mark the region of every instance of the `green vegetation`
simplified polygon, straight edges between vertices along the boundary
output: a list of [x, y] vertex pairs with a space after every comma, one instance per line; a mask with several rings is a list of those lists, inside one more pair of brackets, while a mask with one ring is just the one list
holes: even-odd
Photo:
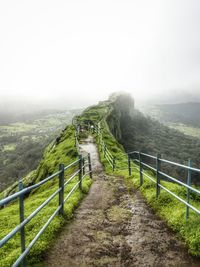
[[40, 113], [33, 115], [30, 114], [23, 117], [20, 121], [11, 123], [4, 124], [0, 125], [0, 192], [8, 186], [12, 184], [16, 181], [27, 175], [28, 173], [36, 168], [41, 160], [44, 148], [54, 139], [59, 135], [61, 131], [65, 126], [71, 122], [73, 116], [79, 112], [75, 110], [70, 111], [65, 111], [45, 113]]
[[[146, 178], [144, 178], [144, 182], [140, 189], [140, 190], [149, 203], [154, 209], [161, 218], [166, 221], [170, 228], [174, 230], [185, 242], [191, 254], [196, 256], [200, 256], [200, 216], [196, 213], [190, 209], [190, 216], [188, 221], [186, 221], [186, 206], [162, 189], [161, 188], [161, 193], [158, 199], [156, 199], [156, 191], [155, 184]], [[186, 189], [178, 185], [169, 182], [163, 181], [162, 185], [186, 201]], [[197, 194], [191, 194], [191, 199], [190, 204], [191, 204], [200, 210], [200, 206], [199, 197]], [[132, 177], [126, 179], [132, 179], [134, 187], [139, 188], [139, 173], [135, 172]], [[154, 179], [156, 178], [152, 176]]]
[[186, 135], [192, 136], [198, 138], [200, 138], [200, 128], [194, 127], [189, 126], [181, 123], [167, 123], [167, 127], [168, 125], [169, 127], [179, 131], [185, 134]]
[[[111, 166], [105, 158], [98, 142], [98, 137], [96, 136], [99, 151], [100, 159], [104, 167], [107, 174], [125, 177], [125, 181], [130, 189], [133, 187], [140, 189], [140, 190], [149, 203], [160, 217], [166, 222], [186, 244], [191, 254], [196, 256], [200, 256], [200, 216], [191, 210], [189, 219], [186, 223], [186, 206], [180, 202], [168, 193], [161, 189], [161, 193], [157, 201], [156, 196], [156, 191], [155, 184], [146, 178], [144, 177], [144, 184], [139, 188], [139, 174], [137, 170], [133, 170], [131, 178], [128, 176], [127, 157], [123, 148], [114, 137], [114, 135], [121, 136], [122, 140], [127, 144], [131, 139], [133, 143], [141, 146], [147, 144], [144, 137], [144, 144], [139, 138], [145, 134], [141, 131], [142, 126], [145, 133], [145, 124], [149, 125], [153, 123], [152, 127], [161, 126], [157, 129], [160, 135], [160, 130], [164, 130], [167, 131], [167, 136], [165, 132], [165, 139], [172, 135], [172, 138], [175, 138], [173, 134], [178, 136], [178, 133], [154, 121], [150, 120], [150, 123], [141, 113], [132, 110], [130, 115], [130, 113], [125, 116], [133, 116], [133, 119], [124, 117], [120, 118], [123, 113], [118, 109], [116, 112], [116, 102], [113, 106], [112, 100], [108, 102], [104, 101], [104, 114], [98, 115], [98, 109], [102, 110], [102, 103], [96, 107], [92, 107], [91, 113], [89, 108], [87, 114], [83, 113], [83, 120], [90, 120], [91, 118], [90, 114], [96, 118], [101, 118], [101, 123], [103, 138], [106, 145], [116, 159], [116, 171], [113, 173]], [[178, 185], [165, 181], [160, 182], [167, 188], [182, 198], [186, 200], [186, 189]], [[197, 194], [191, 193], [191, 204], [200, 210], [200, 198]], [[127, 130], [130, 128], [125, 139], [125, 131], [123, 127]], [[184, 138], [184, 142], [186, 140], [184, 135], [180, 134], [179, 138]], [[120, 123], [124, 125], [119, 128], [117, 124]], [[147, 173], [155, 179], [155, 178], [151, 172]], [[137, 139], [136, 132], [141, 132]], [[133, 136], [130, 131], [134, 129], [134, 134]], [[156, 143], [154, 143], [155, 149], [160, 149], [156, 147]], [[178, 143], [180, 145], [181, 141], [180, 139]], [[105, 106], [106, 102], [107, 104], [107, 109]], [[149, 136], [147, 140], [151, 140]], [[160, 143], [158, 138], [158, 140], [158, 146]]]
[[[130, 100], [127, 96], [127, 99], [121, 99], [124, 104], [120, 104], [113, 105], [113, 108], [107, 118], [107, 122], [112, 133], [120, 144], [122, 144], [126, 152], [135, 151], [139, 151], [154, 155], [161, 154], [163, 158], [188, 165], [188, 159], [192, 159], [193, 165], [195, 167], [200, 167], [200, 139], [190, 136], [184, 134], [179, 131], [170, 128], [149, 117], [145, 117], [141, 112], [133, 108], [128, 111], [122, 107], [128, 107]], [[172, 168], [169, 166], [163, 164], [163, 170], [176, 177], [181, 177], [184, 182], [186, 180], [187, 174], [178, 168]], [[199, 184], [200, 176], [198, 173], [193, 173], [192, 180], [193, 183]]]
[[62, 132], [59, 137], [56, 138], [55, 142], [52, 142], [46, 149], [44, 153], [44, 157], [41, 161], [36, 171], [35, 178], [38, 182], [39, 181], [50, 175], [58, 169], [60, 163], [66, 164], [65, 165], [70, 163], [70, 161], [74, 161], [77, 157], [78, 156], [78, 152], [76, 151], [74, 133], [74, 126], [70, 125], [69, 124]]
[[[74, 128], [73, 126], [67, 126], [56, 140], [47, 147], [44, 153], [43, 158], [36, 170], [28, 175], [24, 180], [24, 185], [33, 184], [45, 178], [49, 175], [57, 171], [60, 163], [67, 165], [76, 160], [78, 155], [75, 147]], [[39, 239], [36, 245], [32, 248], [28, 257], [28, 262], [31, 266], [42, 259], [42, 256], [46, 250], [50, 247], [56, 234], [63, 224], [68, 222], [72, 218], [74, 209], [77, 207], [81, 200], [88, 191], [91, 184], [91, 180], [87, 175], [83, 181], [83, 191], [77, 189], [70, 197], [65, 204], [65, 217], [57, 216], [54, 219]], [[30, 195], [25, 198], [25, 217], [29, 216], [33, 211], [58, 189], [58, 179], [56, 176], [54, 179], [43, 185], [36, 190], [32, 191]], [[26, 242], [28, 245], [35, 236], [48, 219], [51, 216], [58, 206], [58, 197], [56, 197], [25, 226], [26, 235]], [[0, 210], [0, 225], [1, 229], [0, 238], [2, 238], [12, 230], [19, 222], [19, 205], [17, 201]], [[1, 248], [0, 266], [11, 266], [16, 259], [20, 254], [20, 235], [18, 234]], [[79, 178], [75, 177], [65, 188], [65, 197], [77, 182]], [[74, 166], [67, 171], [65, 171], [65, 181], [69, 178], [71, 174], [75, 172], [78, 168], [78, 166]], [[16, 186], [12, 185], [12, 192], [16, 190]], [[6, 191], [10, 192], [11, 188]]]
[[16, 147], [14, 144], [7, 144], [9, 145], [4, 145], [3, 150], [3, 152], [10, 151], [14, 151]]
[[[86, 123], [91, 122], [96, 124], [101, 122], [102, 134], [105, 144], [116, 160], [116, 170], [113, 174], [112, 168], [104, 157], [99, 141], [98, 136], [94, 133], [98, 146], [100, 158], [107, 173], [111, 175], [123, 176], [130, 190], [132, 186], [139, 189], [139, 176], [138, 172], [134, 170], [131, 177], [128, 176], [127, 159], [125, 150], [142, 150], [150, 153], [165, 152], [166, 157], [179, 162], [187, 160], [188, 155], [194, 155], [196, 165], [199, 159], [197, 152], [199, 144], [195, 138], [188, 137], [153, 120], [142, 115], [140, 112], [133, 109], [133, 102], [127, 94], [121, 98], [113, 96], [107, 101], [101, 102], [96, 106], [92, 106], [84, 111], [81, 116], [76, 117], [77, 121]], [[187, 224], [185, 218], [185, 206], [161, 189], [161, 193], [157, 201], [156, 197], [155, 184], [145, 178], [140, 190], [149, 203], [155, 210], [158, 215], [167, 222], [167, 223], [187, 245], [190, 253], [200, 257], [200, 217], [190, 210], [190, 217]], [[71, 125], [64, 129], [59, 137], [46, 148], [43, 158], [37, 169], [28, 175], [24, 180], [25, 184], [29, 184], [34, 183], [43, 179], [57, 170], [60, 163], [70, 164], [77, 156], [77, 152], [75, 148], [74, 129]], [[54, 237], [58, 230], [65, 222], [63, 218], [57, 216], [47, 229], [35, 247], [32, 249], [28, 259], [31, 265], [42, 258], [42, 253], [49, 248]], [[54, 182], [50, 182], [32, 193], [25, 201], [26, 217], [59, 187], [56, 178]], [[0, 224], [1, 230], [0, 238], [9, 232], [19, 222], [18, 213], [18, 203], [15, 203], [1, 210]], [[59, 199], [55, 198], [36, 218], [27, 225], [26, 230], [28, 235], [27, 239], [27, 243], [33, 238], [40, 228], [57, 207]], [[3, 248], [3, 252], [0, 262], [0, 266], [9, 266], [20, 253], [19, 242], [19, 234], [14, 239], [10, 240], [7, 245]], [[67, 221], [73, 216], [73, 211], [89, 188], [91, 181], [88, 177], [83, 182], [84, 193], [77, 190], [70, 198], [64, 207]], [[163, 181], [162, 184], [184, 199], [186, 198], [186, 190], [178, 185]], [[114, 209], [110, 209], [109, 215], [112, 220], [122, 220], [128, 216], [122, 209], [118, 218]], [[191, 194], [191, 204], [200, 209], [200, 198], [195, 194]], [[75, 180], [67, 186], [65, 194], [73, 187]], [[70, 172], [66, 172], [66, 176], [69, 177]], [[174, 169], [174, 173], [179, 174]], [[72, 168], [71, 172], [75, 170]]]
[[[74, 209], [78, 206], [85, 193], [89, 191], [91, 180], [87, 177], [83, 182], [83, 193], [78, 189], [74, 192], [65, 205], [65, 217], [60, 216], [56, 216], [48, 227], [39, 239], [34, 247], [32, 248], [28, 257], [28, 261], [30, 265], [34, 263], [39, 262], [42, 258], [42, 256], [47, 249], [50, 248], [52, 242], [61, 226], [72, 218]], [[41, 228], [46, 222], [50, 216], [51, 216], [58, 206], [58, 197], [56, 197], [33, 219], [27, 224], [26, 228], [26, 243], [29, 244]], [[52, 194], [57, 190], [58, 186], [58, 181], [55, 177], [55, 183], [41, 187], [37, 193], [37, 191], [25, 200], [25, 214], [26, 218], [29, 215]], [[19, 213], [18, 202], [5, 208], [0, 211], [1, 216], [0, 219], [0, 228], [1, 226], [0, 238], [2, 238], [14, 228], [19, 222]], [[5, 267], [11, 266], [20, 254], [20, 235], [18, 234], [14, 237], [1, 249], [0, 266]], [[65, 194], [69, 193], [77, 181], [77, 178], [66, 187]]]
[[[123, 147], [115, 138], [112, 134], [106, 120], [110, 113], [113, 108], [113, 106], [115, 102], [115, 98], [111, 97], [108, 101], [104, 101], [100, 102], [97, 106], [93, 106], [85, 110], [81, 115], [81, 116], [76, 117], [79, 122], [86, 122], [90, 121], [96, 124], [100, 122], [101, 122], [100, 126], [103, 137], [104, 142], [107, 147], [112, 154], [116, 159], [116, 165], [121, 166], [125, 164], [121, 162], [126, 160], [125, 152], [124, 151]], [[111, 173], [112, 171], [112, 167], [108, 164], [107, 166], [107, 161], [104, 157], [103, 153], [100, 146], [98, 137], [96, 134], [96, 140], [99, 150], [100, 158], [104, 166], [107, 173]]]

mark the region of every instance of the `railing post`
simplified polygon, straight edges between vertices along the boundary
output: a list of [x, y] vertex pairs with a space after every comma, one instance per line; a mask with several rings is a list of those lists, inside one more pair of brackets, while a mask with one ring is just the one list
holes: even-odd
[[102, 137], [100, 130], [99, 128], [98, 133], [98, 142], [101, 143]]
[[128, 155], [128, 168], [129, 176], [131, 176], [131, 158], [129, 154]]
[[96, 133], [95, 132], [95, 126], [91, 125], [93, 126], [92, 129], [92, 134]]
[[79, 189], [82, 190], [82, 172], [83, 174], [82, 167], [83, 166], [82, 163], [83, 163], [82, 160], [83, 162], [82, 155], [79, 155], [79, 183], [80, 181], [79, 185]]
[[62, 172], [59, 174], [59, 187], [61, 190], [59, 193], [59, 206], [61, 206], [60, 211], [59, 209], [59, 214], [63, 216], [64, 214], [64, 164], [60, 164], [59, 166], [59, 170]]
[[92, 169], [91, 160], [90, 153], [88, 153], [88, 159], [89, 173], [91, 180], [92, 178]]
[[[24, 220], [24, 195], [20, 195], [19, 200], [19, 204], [20, 218], [20, 222], [21, 224]], [[25, 244], [25, 228], [24, 226], [20, 229], [21, 241], [21, 252], [22, 254], [25, 250], [26, 249]], [[23, 190], [24, 186], [23, 187], [23, 183], [21, 180], [18, 185], [19, 187], [19, 191]], [[26, 267], [26, 261], [24, 258], [22, 261], [22, 266], [25, 267]]]
[[139, 153], [139, 162], [140, 176], [140, 186], [142, 186], [143, 182], [143, 175], [142, 162], [142, 156], [140, 152]]
[[84, 176], [85, 174], [85, 160], [83, 156], [82, 160], [83, 174]]
[[159, 173], [161, 169], [161, 161], [160, 163], [161, 156], [162, 155], [158, 154], [156, 160], [156, 198], [158, 198], [160, 194], [160, 185], [159, 187], [160, 181], [160, 175]]
[[112, 167], [113, 173], [115, 170], [115, 158], [113, 158]]
[[77, 147], [77, 135], [75, 130], [75, 147]]
[[[191, 186], [191, 180], [192, 172], [189, 168], [188, 170], [187, 185], [190, 186]], [[191, 189], [187, 188], [187, 201], [188, 205], [190, 201], [190, 190]], [[186, 206], [186, 220], [190, 219], [189, 218], [189, 208], [190, 207]], [[192, 167], [192, 161], [190, 158], [188, 161], [188, 166], [191, 167]]]
[[100, 140], [101, 152], [103, 151], [103, 143], [102, 139]]
[[103, 143], [103, 153], [105, 159], [106, 151], [106, 150], [104, 142]]
[[102, 145], [103, 140], [102, 135], [100, 132], [99, 139], [101, 141], [99, 141]]

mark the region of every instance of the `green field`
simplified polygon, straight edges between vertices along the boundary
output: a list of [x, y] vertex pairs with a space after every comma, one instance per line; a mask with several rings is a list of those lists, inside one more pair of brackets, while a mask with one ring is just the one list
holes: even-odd
[[[89, 190], [92, 181], [87, 175], [83, 181], [82, 190], [77, 187], [77, 188], [66, 202], [64, 208], [64, 218], [61, 216], [56, 216], [48, 227], [39, 239], [36, 245], [31, 250], [28, 257], [28, 266], [37, 266], [35, 264], [39, 262], [47, 249], [51, 247], [52, 242], [60, 228], [70, 220], [73, 216], [73, 211], [79, 204], [82, 199]], [[46, 148], [43, 159], [40, 163], [36, 171], [35, 180], [31, 180], [34, 184], [38, 179], [41, 180], [58, 170], [58, 165], [62, 162], [65, 166], [77, 160], [78, 153], [76, 149], [74, 135], [74, 127], [70, 126], [60, 136], [60, 142], [57, 143], [54, 148], [50, 146]], [[58, 189], [58, 179], [56, 176], [55, 178], [39, 187], [40, 188], [34, 190], [26, 197], [24, 202], [25, 210], [25, 217], [27, 217]], [[25, 227], [26, 235], [26, 244], [30, 243], [58, 206], [58, 195], [50, 201]], [[0, 210], [0, 238], [3, 238], [19, 224], [19, 205], [18, 201], [9, 204], [4, 208]], [[0, 265], [2, 267], [6, 267], [11, 266], [19, 256], [21, 252], [20, 243], [20, 234], [18, 233], [12, 238], [1, 248]], [[65, 188], [64, 195], [67, 196], [77, 183], [79, 178], [77, 176], [69, 182]], [[79, 168], [75, 165], [65, 171], [65, 181], [67, 181], [72, 174]], [[25, 187], [27, 181], [24, 178]], [[31, 178], [32, 173], [28, 174]]]
[[187, 125], [180, 123], [168, 123], [167, 125], [171, 128], [175, 129], [187, 135], [195, 137], [200, 138], [200, 128], [196, 127], [187, 126]]
[[[99, 143], [98, 144], [99, 153], [102, 164], [103, 163], [106, 173], [112, 175], [117, 175], [125, 178], [127, 184], [130, 190], [134, 187], [135, 189], [140, 190], [146, 199], [150, 206], [154, 209], [158, 216], [162, 218], [177, 235], [186, 245], [190, 254], [200, 257], [200, 220], [199, 215], [190, 209], [190, 216], [187, 222], [186, 219], [186, 206], [168, 193], [161, 189], [160, 197], [157, 200], [156, 195], [156, 189], [154, 183], [145, 177], [144, 178], [143, 186], [140, 186], [140, 173], [136, 170], [132, 168], [132, 175], [129, 177], [127, 165], [127, 156], [121, 145], [117, 141], [110, 132], [110, 129], [113, 125], [106, 123], [105, 119], [106, 115], [100, 114], [99, 110], [102, 110], [99, 105], [91, 109], [87, 110], [87, 112], [84, 112], [82, 118], [87, 119], [98, 120], [98, 116], [102, 118], [101, 123], [103, 139], [106, 146], [111, 153], [116, 159], [116, 169], [113, 174], [112, 168], [106, 159]], [[177, 184], [164, 181], [161, 181], [161, 184], [184, 200], [186, 200], [187, 193], [185, 188]], [[199, 195], [195, 193], [191, 193], [190, 198], [190, 204], [191, 204], [198, 209], [200, 209]], [[145, 172], [155, 180], [156, 178], [154, 174], [150, 172]], [[115, 123], [117, 120], [117, 112], [115, 115]], [[138, 167], [136, 164], [132, 167]], [[104, 112], [106, 113], [106, 106]]]
[[76, 110], [69, 110], [65, 111], [59, 111], [48, 114], [40, 114], [35, 117], [33, 116], [22, 121], [0, 125], [0, 191], [1, 191], [14, 182], [19, 179], [20, 179], [30, 171], [36, 168], [42, 156], [44, 148], [53, 140], [55, 139], [66, 126], [71, 123], [73, 116], [80, 112]]

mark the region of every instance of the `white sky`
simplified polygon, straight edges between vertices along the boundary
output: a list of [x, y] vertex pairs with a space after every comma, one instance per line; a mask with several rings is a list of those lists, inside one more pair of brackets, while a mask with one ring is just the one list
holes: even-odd
[[67, 99], [74, 102], [76, 97], [83, 103], [89, 98], [91, 102], [106, 98], [112, 91], [125, 90], [131, 92], [137, 99], [149, 97], [153, 95], [175, 89], [200, 90], [200, 0], [112, 0], [91, 1], [79, 0], [33, 0], [0, 0], [0, 95], [2, 102], [5, 97], [41, 99]]

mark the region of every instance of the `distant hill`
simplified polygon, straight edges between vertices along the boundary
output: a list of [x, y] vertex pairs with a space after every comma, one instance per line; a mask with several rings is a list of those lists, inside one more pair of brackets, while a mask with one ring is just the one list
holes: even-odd
[[[131, 112], [125, 112], [130, 105], [130, 96], [126, 99], [122, 99], [123, 103], [114, 106], [107, 118], [108, 124], [112, 133], [123, 146], [127, 152], [132, 151], [140, 151], [155, 155], [159, 153], [164, 158], [180, 163], [187, 164], [189, 158], [192, 159], [194, 167], [200, 167], [200, 139], [186, 135], [179, 131], [170, 128], [149, 116], [146, 116], [136, 109], [131, 109]], [[196, 105], [189, 103], [187, 104], [182, 104], [178, 105], [180, 108], [175, 105], [165, 105], [161, 107], [164, 112], [165, 110], [170, 120], [175, 119], [175, 113], [177, 121], [187, 117], [183, 115], [187, 114], [185, 107], [193, 109], [187, 112], [192, 117], [193, 113], [198, 120], [199, 112], [196, 114], [198, 108], [200, 109], [200, 104]], [[168, 169], [168, 172], [183, 180], [187, 178], [187, 173], [182, 172], [177, 168], [172, 169], [167, 166], [162, 167]], [[200, 179], [199, 175], [193, 174], [193, 181], [199, 183]], [[161, 109], [157, 109], [156, 117]], [[181, 115], [181, 110], [184, 110], [182, 118]], [[198, 124], [194, 118], [194, 123]], [[189, 121], [189, 115], [188, 117], [188, 123]]]
[[200, 127], [200, 103], [198, 102], [187, 102], [189, 103], [169, 104], [157, 105], [147, 106], [142, 109], [144, 112], [155, 119], [159, 120], [160, 122], [167, 123], [171, 122], [172, 123], [181, 123], [192, 126], [193, 127]]
[[48, 110], [43, 111], [39, 111], [36, 113], [16, 115], [17, 116], [10, 117], [8, 113], [4, 113], [8, 116], [4, 116], [0, 112], [0, 192], [9, 185], [16, 181], [37, 167], [40, 160], [41, 160], [44, 149], [52, 140], [58, 136], [64, 127], [71, 123], [73, 116], [79, 114], [81, 110], [68, 110], [64, 111]]

